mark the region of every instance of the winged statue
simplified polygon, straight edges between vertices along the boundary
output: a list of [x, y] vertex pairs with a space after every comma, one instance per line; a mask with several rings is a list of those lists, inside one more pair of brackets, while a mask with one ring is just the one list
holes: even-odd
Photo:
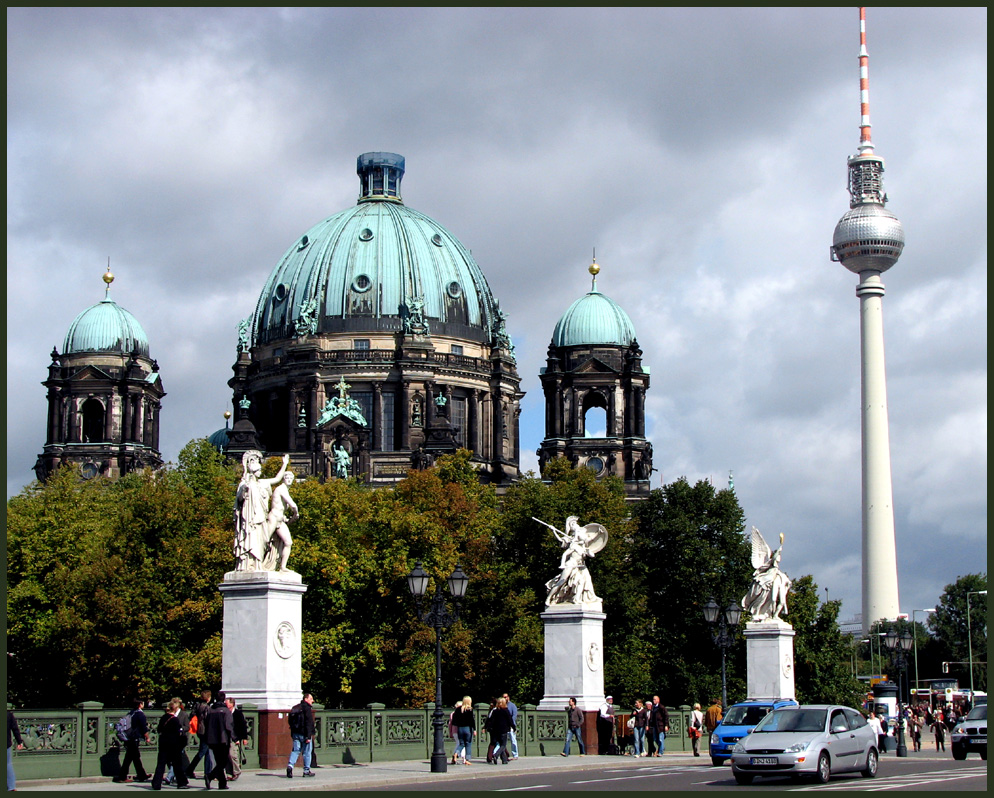
[[754, 621], [760, 621], [777, 618], [781, 613], [787, 615], [787, 596], [792, 582], [779, 567], [781, 561], [784, 535], [780, 534], [780, 545], [776, 550], [772, 550], [756, 527], [752, 527], [751, 534], [753, 581], [748, 593], [742, 600], [742, 608], [751, 614]]
[[593, 556], [604, 548], [608, 540], [608, 530], [602, 525], [594, 522], [580, 527], [577, 516], [568, 516], [564, 532], [538, 518], [532, 518], [552, 530], [554, 535], [564, 549], [559, 568], [559, 574], [546, 583], [547, 593], [546, 606], [557, 604], [578, 604], [601, 602], [594, 592], [592, 582], [586, 564], [586, 558]]

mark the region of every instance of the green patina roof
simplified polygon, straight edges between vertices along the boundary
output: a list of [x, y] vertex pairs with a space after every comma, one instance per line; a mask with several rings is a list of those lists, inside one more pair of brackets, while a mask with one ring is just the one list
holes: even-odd
[[497, 315], [496, 303], [483, 272], [465, 247], [437, 221], [404, 205], [400, 196], [400, 180], [404, 171], [404, 158], [391, 153], [366, 153], [357, 159], [362, 191], [357, 205], [315, 224], [288, 249], [271, 273], [261, 293], [253, 319], [254, 344], [294, 337], [298, 320], [308, 317], [308, 303], [317, 300], [317, 332], [347, 331], [354, 332], [400, 329], [403, 308], [411, 298], [421, 298], [430, 333], [451, 335], [489, 341]]
[[630, 345], [635, 338], [634, 326], [626, 312], [615, 302], [597, 290], [596, 282], [588, 293], [575, 301], [557, 323], [552, 336], [552, 344], [557, 347], [597, 344], [606, 344], [624, 346]]
[[63, 354], [90, 352], [108, 352], [128, 354], [136, 350], [145, 357], [149, 357], [149, 344], [146, 334], [137, 320], [130, 312], [116, 304], [108, 295], [105, 299], [80, 313], [72, 323], [66, 335], [63, 347]]

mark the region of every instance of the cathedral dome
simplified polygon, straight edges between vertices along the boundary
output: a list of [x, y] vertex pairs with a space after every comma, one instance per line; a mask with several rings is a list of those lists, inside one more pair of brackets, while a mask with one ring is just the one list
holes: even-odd
[[636, 339], [634, 326], [626, 312], [614, 301], [597, 290], [595, 281], [590, 292], [575, 301], [557, 323], [553, 331], [552, 344], [557, 347], [598, 344], [628, 346]]
[[357, 204], [316, 224], [292, 244], [274, 268], [261, 293], [253, 317], [253, 344], [265, 344], [307, 333], [398, 332], [405, 318], [417, 304], [431, 333], [489, 343], [498, 317], [496, 303], [483, 273], [467, 249], [437, 221], [404, 205], [400, 195], [400, 183], [405, 167], [404, 157], [391, 153], [374, 152], [361, 155], [356, 162], [362, 188]]
[[80, 313], [71, 324], [65, 338], [63, 348], [64, 354], [91, 352], [104, 352], [130, 354], [135, 351], [144, 357], [149, 357], [149, 344], [147, 336], [139, 322], [130, 312], [116, 304], [109, 296], [109, 285], [113, 278], [108, 271], [104, 278], [108, 285], [107, 294], [103, 300]]

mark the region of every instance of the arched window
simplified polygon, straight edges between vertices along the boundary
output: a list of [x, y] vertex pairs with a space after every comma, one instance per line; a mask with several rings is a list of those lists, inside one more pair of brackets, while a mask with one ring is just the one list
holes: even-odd
[[84, 443], [100, 442], [104, 440], [104, 420], [105, 416], [103, 403], [94, 398], [89, 398], [82, 404], [81, 411], [83, 420], [82, 427], [82, 439]]
[[585, 438], [602, 438], [607, 437], [607, 401], [598, 391], [589, 391], [583, 399], [583, 432]]

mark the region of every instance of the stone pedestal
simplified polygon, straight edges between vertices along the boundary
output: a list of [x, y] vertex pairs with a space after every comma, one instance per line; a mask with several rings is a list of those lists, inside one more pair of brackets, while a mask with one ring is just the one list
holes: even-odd
[[601, 601], [587, 604], [559, 604], [551, 606], [540, 616], [544, 623], [545, 679], [544, 697], [538, 706], [539, 710], [564, 711], [570, 697], [576, 697], [578, 707], [585, 711], [597, 711], [604, 701], [603, 644], [603, 622], [606, 616], [603, 612]]
[[301, 641], [302, 595], [307, 589], [298, 573], [291, 571], [271, 571], [243, 572], [234, 571], [226, 573], [219, 589], [223, 597], [222, 689], [239, 702], [253, 703], [261, 710], [286, 711], [301, 700]]
[[746, 623], [744, 633], [747, 649], [747, 695], [748, 699], [795, 698], [793, 639], [795, 633], [791, 625], [780, 619]]

